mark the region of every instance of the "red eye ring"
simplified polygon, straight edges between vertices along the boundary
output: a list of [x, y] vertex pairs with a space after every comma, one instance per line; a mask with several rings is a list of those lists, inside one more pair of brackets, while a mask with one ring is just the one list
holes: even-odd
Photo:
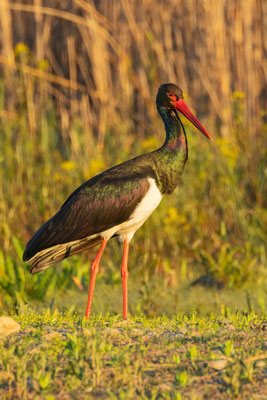
[[177, 99], [176, 95], [171, 92], [168, 92], [167, 94], [170, 99], [175, 100]]

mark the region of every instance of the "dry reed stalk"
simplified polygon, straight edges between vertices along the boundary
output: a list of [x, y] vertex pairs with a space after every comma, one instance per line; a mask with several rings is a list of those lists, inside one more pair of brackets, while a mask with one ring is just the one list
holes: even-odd
[[28, 65], [24, 65], [17, 62], [10, 62], [7, 58], [0, 55], [0, 63], [9, 68], [21, 71], [25, 74], [27, 74], [40, 79], [53, 83], [60, 85], [60, 86], [83, 92], [85, 91], [85, 87], [84, 86], [65, 78], [49, 73], [43, 71], [29, 66]]
[[[77, 83], [77, 72], [76, 55], [74, 39], [73, 35], [69, 35], [67, 39], [68, 56], [69, 62], [69, 70], [70, 80]], [[73, 115], [77, 114], [78, 106], [77, 98], [77, 94], [76, 91], [71, 88], [70, 96], [71, 98], [71, 115]]]
[[44, 55], [43, 36], [43, 18], [42, 13], [40, 13], [41, 8], [42, 10], [42, 0], [34, 0], [34, 5], [36, 8], [35, 14], [36, 28], [36, 52], [37, 60], [39, 61], [44, 59]]
[[20, 115], [14, 112], [7, 110], [0, 109], [0, 117], [11, 121], [18, 120], [20, 117]]
[[[70, 122], [63, 124], [65, 131], [76, 115], [82, 119], [82, 123], [97, 140], [99, 148], [103, 147], [104, 137], [107, 130], [123, 126], [143, 137], [148, 133], [156, 114], [154, 98], [158, 84], [164, 81], [178, 82], [192, 99], [191, 104], [197, 113], [209, 115], [211, 120], [220, 121], [220, 130], [223, 137], [231, 134], [233, 125], [231, 96], [233, 91], [243, 92], [246, 109], [245, 115], [251, 144], [258, 142], [256, 133], [263, 127], [259, 113], [265, 107], [264, 90], [266, 75], [264, 68], [264, 56], [266, 49], [263, 33], [267, 15], [266, 4], [263, 0], [219, 0], [215, 2], [201, 0], [151, 2], [151, 0], [137, 1], [122, 0], [118, 2], [74, 0], [71, 4], [47, 0], [44, 8], [42, 0], [33, 0], [33, 4], [15, 3], [4, 0], [0, 3], [1, 10], [0, 62], [7, 67], [41, 79], [43, 83], [35, 82], [35, 90], [42, 93], [44, 81], [48, 83], [47, 90], [56, 94], [60, 110], [70, 106]], [[26, 26], [20, 32], [19, 41], [26, 42], [31, 49], [36, 48], [37, 60], [48, 59], [52, 73], [39, 70], [32, 65], [14, 64], [12, 26], [17, 33], [17, 21]], [[36, 109], [30, 111], [37, 115], [43, 104], [40, 100], [31, 105]], [[16, 94], [9, 86], [10, 98], [16, 103]], [[34, 18], [37, 24], [30, 32], [27, 27]], [[85, 109], [89, 109], [89, 118], [85, 117]], [[64, 110], [61, 118], [66, 119]]]
[[16, 11], [33, 12], [38, 12], [42, 14], [56, 17], [60, 18], [64, 20], [73, 22], [78, 25], [93, 29], [97, 29], [97, 33], [103, 37], [109, 44], [118, 55], [122, 56], [123, 54], [119, 45], [109, 33], [104, 29], [95, 21], [95, 24], [91, 24], [83, 18], [76, 15], [68, 12], [47, 7], [41, 7], [33, 5], [24, 4], [18, 3], [11, 3], [7, 0], [3, 0], [7, 3], [3, 5], [3, 8]]
[[34, 82], [31, 76], [27, 75], [24, 77], [25, 85], [26, 96], [27, 108], [27, 113], [29, 126], [29, 130], [30, 134], [33, 137], [35, 135], [37, 126], [36, 121], [36, 109], [34, 105]]
[[[2, 51], [9, 63], [13, 63], [14, 61], [13, 43], [12, 24], [12, 19], [11, 14], [8, 8], [8, 0], [2, 0], [0, 3], [0, 23], [1, 35], [4, 40], [1, 40], [0, 44], [1, 44]], [[6, 85], [7, 91], [10, 92], [13, 90], [13, 83], [12, 74], [9, 73], [9, 71], [4, 71], [4, 77]], [[8, 107], [9, 111], [13, 112], [15, 111], [14, 98], [13, 96], [9, 96], [8, 101]]]
[[102, 25], [106, 27], [107, 28], [112, 29], [113, 27], [113, 26], [108, 19], [96, 10], [94, 4], [92, 4], [92, 5], [87, 2], [83, 0], [74, 0], [75, 3], [83, 9], [96, 20]]
[[8, 6], [10, 1], [6, 0], [1, 0], [0, 5], [0, 20], [1, 24], [2, 36], [5, 40], [1, 41], [1, 45], [3, 49], [3, 53], [7, 58], [10, 63], [14, 62], [13, 44], [12, 25], [12, 21], [10, 12]]
[[82, 96], [81, 105], [81, 109], [83, 125], [84, 133], [85, 131], [84, 140], [85, 145], [84, 147], [85, 157], [88, 157], [88, 160], [91, 155], [91, 150], [94, 149], [94, 143], [92, 133], [90, 129], [93, 125], [91, 115], [89, 101], [87, 94]]

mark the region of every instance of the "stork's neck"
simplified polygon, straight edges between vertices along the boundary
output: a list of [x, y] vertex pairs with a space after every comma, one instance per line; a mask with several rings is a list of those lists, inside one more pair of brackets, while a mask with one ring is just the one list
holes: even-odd
[[174, 110], [168, 109], [161, 105], [157, 105], [158, 110], [161, 116], [165, 126], [166, 135], [166, 139], [162, 149], [177, 151], [181, 150], [183, 152], [185, 151], [187, 156], [187, 141], [185, 131], [181, 121], [180, 120]]
[[175, 188], [178, 185], [179, 179], [182, 173], [188, 156], [187, 141], [184, 128], [180, 120], [175, 111], [168, 109], [161, 105], [157, 105], [158, 110], [162, 118], [165, 125], [166, 135], [166, 139], [163, 146], [155, 152], [155, 159], [157, 167], [158, 183], [162, 193], [171, 193]]

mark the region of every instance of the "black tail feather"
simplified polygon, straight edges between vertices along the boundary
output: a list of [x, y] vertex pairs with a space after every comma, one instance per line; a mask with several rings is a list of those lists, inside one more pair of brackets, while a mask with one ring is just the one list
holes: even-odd
[[37, 273], [46, 269], [66, 258], [79, 253], [94, 246], [98, 244], [103, 240], [101, 236], [97, 235], [96, 237], [89, 237], [72, 242], [57, 245], [43, 250], [39, 252], [35, 255], [29, 260], [30, 266], [30, 273], [33, 274]]

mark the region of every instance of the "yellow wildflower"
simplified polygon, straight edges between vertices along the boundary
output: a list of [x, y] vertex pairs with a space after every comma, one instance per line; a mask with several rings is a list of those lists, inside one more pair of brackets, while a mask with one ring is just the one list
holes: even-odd
[[61, 169], [66, 170], [64, 171], [69, 171], [75, 169], [76, 167], [76, 163], [72, 161], [65, 161], [61, 163]]
[[39, 69], [44, 71], [48, 71], [49, 67], [49, 64], [47, 60], [43, 59], [44, 60], [40, 60], [38, 63], [38, 67]]
[[204, 181], [206, 180], [207, 176], [207, 172], [203, 170], [199, 171], [199, 176], [198, 174], [199, 180]]
[[51, 171], [51, 170], [50, 166], [46, 167], [44, 169], [44, 175], [50, 175]]
[[179, 225], [184, 225], [187, 221], [186, 217], [183, 215], [179, 214], [176, 208], [174, 207], [170, 207], [168, 210], [168, 214], [164, 222], [168, 225], [174, 223], [181, 224]]
[[64, 179], [62, 175], [58, 173], [55, 173], [54, 176], [54, 181], [58, 182], [62, 182]]
[[92, 159], [87, 169], [84, 173], [84, 177], [87, 179], [88, 179], [96, 175], [101, 172], [105, 169], [105, 163], [100, 159]]
[[240, 91], [234, 91], [232, 95], [232, 99], [233, 101], [237, 99], [243, 99], [245, 97], [245, 93], [244, 93]]
[[151, 137], [147, 139], [142, 142], [142, 148], [145, 150], [149, 150], [157, 148], [159, 145], [158, 139], [155, 137]]
[[19, 42], [15, 47], [15, 54], [16, 56], [21, 55], [29, 55], [30, 51], [30, 50], [27, 45], [21, 42]]
[[227, 138], [218, 138], [216, 141], [217, 144], [220, 149], [222, 156], [228, 160], [230, 166], [234, 166], [239, 155], [239, 148], [234, 142], [234, 140]]
[[174, 207], [170, 207], [168, 210], [168, 219], [171, 221], [177, 221], [179, 218], [178, 212], [176, 208]]

